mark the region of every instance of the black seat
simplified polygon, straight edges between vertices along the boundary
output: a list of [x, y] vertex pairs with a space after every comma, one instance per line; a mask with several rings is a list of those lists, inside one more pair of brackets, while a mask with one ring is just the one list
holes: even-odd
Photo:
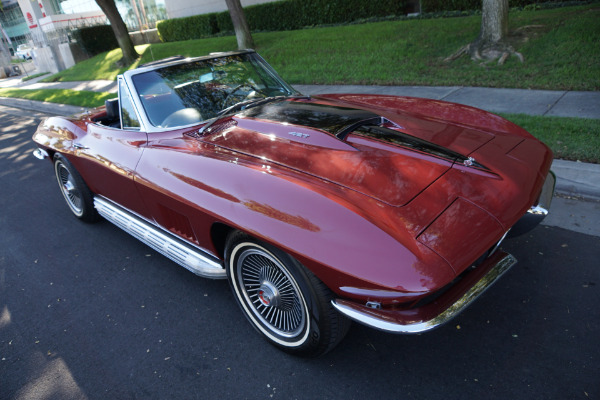
[[118, 98], [112, 98], [114, 99], [109, 99], [105, 101], [105, 105], [106, 109], [107, 117], [110, 121], [119, 121], [120, 117], [119, 116], [119, 103]]

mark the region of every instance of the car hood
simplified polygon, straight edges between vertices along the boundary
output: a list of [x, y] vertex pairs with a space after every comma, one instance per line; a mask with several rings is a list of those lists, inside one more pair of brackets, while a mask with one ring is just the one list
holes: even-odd
[[[253, 107], [228, 117], [216, 121], [206, 128], [202, 140], [218, 146], [259, 158], [265, 163], [265, 168], [270, 168], [272, 162], [359, 192], [391, 205], [400, 206], [407, 203], [452, 167], [457, 160], [462, 161], [472, 152], [492, 139], [494, 135], [455, 124], [429, 120], [419, 124], [414, 123], [415, 116], [381, 113], [376, 110], [356, 107], [331, 99], [287, 99]], [[410, 121], [412, 128], [404, 126], [404, 121]]]

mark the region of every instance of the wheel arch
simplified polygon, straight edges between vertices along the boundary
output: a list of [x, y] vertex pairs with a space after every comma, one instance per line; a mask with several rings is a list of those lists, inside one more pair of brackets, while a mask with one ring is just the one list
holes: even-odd
[[210, 237], [217, 254], [221, 259], [225, 260], [225, 248], [228, 236], [233, 233], [240, 230], [221, 222], [216, 222], [211, 225], [210, 231]]

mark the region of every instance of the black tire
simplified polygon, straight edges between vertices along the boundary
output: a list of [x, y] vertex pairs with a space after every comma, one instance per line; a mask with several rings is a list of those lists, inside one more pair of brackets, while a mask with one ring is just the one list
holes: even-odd
[[54, 157], [54, 167], [55, 173], [60, 190], [67, 204], [74, 215], [81, 220], [87, 222], [95, 222], [99, 220], [99, 215], [93, 204], [93, 195], [81, 176], [69, 161], [63, 156], [57, 153]]
[[350, 325], [350, 321], [335, 310], [331, 303], [334, 294], [313, 274], [287, 253], [237, 231], [228, 238], [225, 251], [227, 272], [234, 295], [243, 312], [254, 328], [273, 345], [289, 353], [312, 357], [323, 355], [332, 349], [343, 339]]

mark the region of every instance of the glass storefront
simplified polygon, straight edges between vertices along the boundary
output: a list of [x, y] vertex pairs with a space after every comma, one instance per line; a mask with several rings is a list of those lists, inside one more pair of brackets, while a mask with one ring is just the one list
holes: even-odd
[[[155, 27], [157, 21], [167, 18], [166, 6], [164, 0], [116, 0], [115, 2], [120, 13], [125, 23], [130, 31], [136, 31], [140, 29], [140, 25], [144, 29], [150, 29]], [[57, 8], [57, 13], [62, 14], [69, 14], [93, 11], [98, 11], [100, 8], [94, 0], [52, 0], [52, 6]]]

